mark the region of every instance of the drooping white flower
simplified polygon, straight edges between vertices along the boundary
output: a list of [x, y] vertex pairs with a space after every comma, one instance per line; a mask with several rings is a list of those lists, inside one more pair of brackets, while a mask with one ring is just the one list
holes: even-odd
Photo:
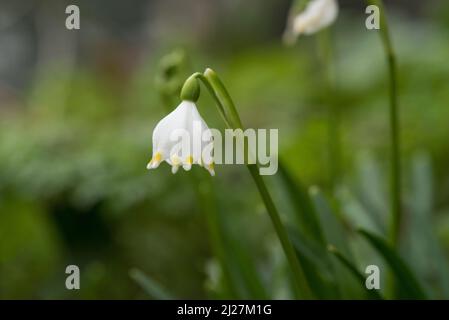
[[311, 0], [303, 11], [294, 16], [292, 23], [292, 31], [295, 36], [298, 36], [302, 34], [310, 35], [332, 24], [336, 20], [338, 13], [338, 5], [337, 0]]
[[161, 162], [165, 161], [172, 166], [172, 172], [176, 173], [181, 165], [185, 171], [190, 170], [193, 164], [198, 164], [205, 167], [211, 175], [214, 175], [214, 165], [212, 156], [213, 144], [212, 135], [207, 125], [197, 110], [196, 104], [192, 101], [187, 100], [183, 100], [178, 107], [160, 121], [156, 126], [153, 132], [153, 155], [151, 161], [147, 164], [147, 169], [153, 169], [158, 167]]

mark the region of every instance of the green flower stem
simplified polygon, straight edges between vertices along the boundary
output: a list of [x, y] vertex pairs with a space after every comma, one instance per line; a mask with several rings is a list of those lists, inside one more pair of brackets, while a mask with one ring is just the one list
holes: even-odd
[[398, 246], [402, 215], [401, 184], [401, 170], [399, 128], [399, 119], [398, 104], [397, 89], [396, 56], [392, 44], [383, 2], [382, 0], [368, 0], [368, 3], [378, 6], [380, 10], [380, 34], [385, 52], [388, 65], [389, 79], [390, 120], [391, 142], [392, 151], [391, 152], [391, 161], [392, 165], [391, 174], [391, 189], [392, 199], [391, 210], [392, 212], [390, 228], [390, 237], [394, 246]]
[[[267, 188], [265, 183], [259, 174], [258, 165], [247, 165], [251, 175], [255, 182], [268, 212], [285, 254], [288, 262], [291, 268], [294, 279], [294, 290], [297, 298], [311, 298], [312, 296], [309, 286], [302, 268], [297, 257], [294, 249], [287, 232], [282, 222], [279, 214]], [[199, 78], [205, 85], [214, 99], [221, 114], [227, 126], [232, 129], [243, 129], [243, 126], [235, 106], [228, 92], [214, 71], [210, 69], [206, 69], [205, 74], [197, 73], [191, 76]]]
[[335, 88], [335, 79], [333, 59], [332, 42], [330, 30], [327, 29], [320, 32], [318, 36], [318, 48], [323, 74], [323, 81], [325, 85], [325, 102], [328, 108], [328, 163], [330, 174], [330, 186], [333, 192], [341, 181], [342, 174], [341, 169], [342, 160], [341, 145], [340, 120], [340, 111], [337, 104], [333, 99], [333, 95]]
[[[217, 104], [218, 109], [221, 116], [225, 123], [228, 128], [234, 128], [232, 129], [238, 128], [233, 123], [229, 121], [227, 114], [225, 110], [225, 106], [223, 105], [222, 101], [218, 95], [218, 94], [214, 89], [209, 81], [209, 80], [204, 74], [197, 72], [193, 74], [185, 81], [187, 81], [191, 78], [195, 78], [200, 79], [207, 89]], [[206, 69], [205, 74], [206, 72], [211, 69]]]

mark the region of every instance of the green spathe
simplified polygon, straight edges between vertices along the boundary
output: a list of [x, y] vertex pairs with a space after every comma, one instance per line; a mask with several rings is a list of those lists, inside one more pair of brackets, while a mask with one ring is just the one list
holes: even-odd
[[185, 82], [181, 90], [180, 98], [184, 101], [188, 101], [197, 102], [198, 99], [200, 94], [200, 87], [198, 81], [195, 76], [190, 76]]

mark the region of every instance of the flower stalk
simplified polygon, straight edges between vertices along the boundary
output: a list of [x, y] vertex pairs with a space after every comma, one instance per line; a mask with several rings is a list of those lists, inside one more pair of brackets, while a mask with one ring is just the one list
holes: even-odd
[[[261, 196], [281, 244], [294, 278], [294, 290], [296, 298], [311, 298], [312, 296], [310, 289], [303, 270], [296, 255], [294, 248], [290, 240], [287, 232], [281, 220], [280, 216], [263, 179], [259, 174], [259, 168], [257, 164], [247, 165], [247, 166]], [[241, 120], [234, 103], [225, 87], [214, 71], [208, 68], [204, 73], [194, 73], [188, 80], [194, 77], [200, 80], [204, 84], [216, 103], [218, 110], [226, 124], [227, 127], [233, 129], [244, 129]]]
[[335, 91], [335, 82], [334, 61], [332, 44], [331, 31], [329, 30], [322, 30], [318, 36], [318, 49], [321, 63], [323, 78], [323, 82], [325, 85], [325, 103], [327, 106], [327, 114], [328, 122], [327, 126], [328, 136], [328, 153], [329, 181], [329, 186], [332, 192], [335, 192], [342, 179], [342, 148], [340, 124], [341, 119], [339, 107], [333, 98]]
[[384, 49], [388, 66], [389, 82], [389, 108], [391, 143], [391, 187], [390, 185], [392, 198], [391, 209], [392, 214], [389, 229], [390, 238], [393, 245], [398, 246], [402, 216], [401, 183], [401, 171], [399, 127], [399, 116], [398, 105], [396, 59], [395, 53], [392, 44], [387, 20], [384, 7], [382, 0], [368, 0], [368, 3], [378, 6], [380, 13], [380, 34]]

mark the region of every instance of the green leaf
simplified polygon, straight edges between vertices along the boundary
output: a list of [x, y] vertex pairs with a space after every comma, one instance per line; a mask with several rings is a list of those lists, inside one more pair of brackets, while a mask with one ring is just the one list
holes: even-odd
[[228, 221], [226, 215], [223, 215], [215, 198], [214, 187], [210, 178], [207, 173], [203, 172], [203, 180], [196, 179], [194, 184], [198, 186], [199, 201], [207, 223], [212, 252], [216, 258], [223, 275], [221, 293], [223, 298], [242, 299], [264, 299], [268, 298], [267, 294], [260, 276], [252, 257], [248, 252], [248, 249], [232, 234], [231, 230], [233, 221]]
[[390, 267], [395, 277], [395, 284], [397, 289], [398, 298], [403, 299], [426, 299], [427, 297], [421, 286], [413, 273], [400, 256], [388, 245], [384, 239], [365, 230], [361, 229], [359, 232], [383, 257]]
[[322, 246], [308, 240], [295, 230], [290, 227], [289, 232], [291, 240], [295, 248], [298, 258], [303, 266], [305, 275], [309, 283], [311, 288], [318, 299], [335, 299], [339, 297], [339, 294], [337, 286], [335, 282], [335, 275], [331, 260], [326, 251], [323, 251]]
[[348, 242], [345, 235], [345, 231], [340, 220], [338, 220], [336, 214], [327, 201], [318, 187], [312, 186], [309, 191], [311, 198], [315, 206], [324, 234], [326, 242], [340, 248], [345, 255], [352, 258], [351, 251], [348, 245]]
[[137, 269], [131, 269], [129, 273], [130, 277], [137, 283], [141, 286], [144, 291], [150, 296], [155, 299], [164, 300], [169, 300], [173, 298], [166, 290], [155, 281], [146, 275], [141, 271]]
[[[311, 187], [309, 192], [319, 217], [321, 226], [323, 230], [326, 243], [339, 248], [351, 262], [353, 259], [352, 253], [347, 240], [344, 228], [335, 211], [330, 205], [321, 192], [318, 187]], [[334, 272], [334, 276], [338, 285], [342, 298], [352, 298], [357, 296], [360, 292], [359, 286], [354, 279], [350, 272], [337, 261], [335, 257], [331, 256], [332, 265]], [[327, 252], [327, 246], [324, 250]]]
[[364, 285], [366, 280], [365, 276], [358, 270], [356, 266], [343, 255], [338, 249], [333, 246], [330, 245], [328, 248], [329, 252], [331, 252], [341, 263], [343, 265], [350, 271], [360, 284], [362, 289], [366, 291], [368, 298], [375, 300], [381, 300], [383, 299], [378, 290], [367, 290], [365, 285]]
[[414, 156], [412, 164], [412, 179], [411, 183], [412, 189], [411, 197], [409, 201], [410, 205], [410, 211], [409, 222], [404, 231], [405, 246], [403, 252], [408, 261], [412, 263], [413, 269], [421, 279], [426, 279], [425, 283], [427, 288], [433, 291], [435, 298], [449, 298], [449, 267], [445, 256], [436, 236], [432, 219], [433, 207], [433, 181], [431, 161], [428, 154], [422, 153]]
[[224, 298], [239, 298], [239, 287], [241, 287], [241, 281], [235, 281], [236, 276], [232, 273], [239, 272], [240, 268], [233, 266], [238, 260], [229, 258], [228, 248], [230, 246], [225, 244], [227, 235], [221, 217], [213, 185], [210, 177], [203, 172], [199, 176], [197, 172], [192, 172], [191, 181], [196, 188], [198, 198], [198, 202], [207, 224], [208, 230], [209, 240], [213, 254], [216, 258], [223, 276], [221, 292]]
[[258, 271], [251, 256], [241, 243], [229, 235], [226, 240], [226, 258], [229, 263], [230, 274], [235, 287], [238, 291], [239, 296], [244, 299], [268, 299], [267, 294]]
[[298, 257], [304, 270], [305, 275], [310, 286], [317, 298], [322, 299], [333, 299], [338, 298], [338, 292], [334, 280], [334, 276], [330, 257], [325, 249], [326, 245], [317, 214], [309, 195], [302, 185], [295, 180], [284, 165], [280, 160], [278, 174], [277, 176], [281, 189], [286, 196], [283, 200], [288, 201], [291, 205], [290, 209], [292, 220], [291, 224], [288, 228], [288, 232]]
[[361, 203], [351, 192], [348, 188], [344, 187], [340, 187], [337, 195], [339, 202], [341, 205], [341, 211], [344, 218], [349, 224], [353, 229], [362, 228], [380, 234], [382, 234], [386, 231], [378, 225], [374, 219], [372, 214], [368, 213], [366, 206]]
[[318, 215], [308, 194], [301, 184], [293, 179], [291, 174], [285, 166], [282, 161], [279, 161], [279, 167], [278, 175], [289, 198], [295, 209], [295, 221], [297, 227], [303, 235], [309, 239], [312, 239], [325, 246], [325, 243], [322, 230], [319, 221]]
[[388, 221], [389, 203], [387, 199], [387, 196], [384, 191], [387, 184], [385, 177], [380, 167], [378, 162], [370, 152], [363, 152], [358, 157], [357, 170], [358, 168], [358, 181], [357, 196], [362, 204], [366, 212], [369, 216], [383, 233], [385, 233], [387, 228], [385, 221]]

